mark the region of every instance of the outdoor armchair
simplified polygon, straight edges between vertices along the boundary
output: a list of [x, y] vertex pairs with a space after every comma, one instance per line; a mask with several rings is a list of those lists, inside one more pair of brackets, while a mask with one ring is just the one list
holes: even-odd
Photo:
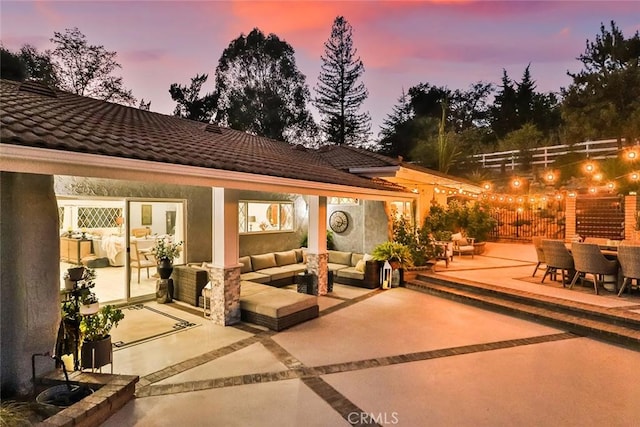
[[452, 234], [453, 252], [455, 254], [461, 255], [466, 254], [471, 254], [472, 258], [473, 258], [475, 250], [474, 244], [475, 238], [465, 237], [460, 233]]
[[605, 283], [606, 276], [614, 276], [613, 282], [617, 292], [618, 260], [608, 260], [602, 253], [597, 244], [572, 242], [571, 250], [574, 260], [576, 272], [570, 286], [571, 289], [580, 276], [586, 277], [587, 274], [591, 274], [594, 279], [594, 289], [596, 294], [598, 294], [598, 287], [601, 283]]
[[637, 284], [640, 280], [640, 246], [619, 245], [618, 248], [618, 261], [619, 261], [624, 279], [620, 290], [617, 296], [621, 296], [621, 295], [628, 284], [631, 289], [631, 282], [634, 278]]
[[562, 240], [550, 240], [546, 239], [541, 241], [542, 249], [544, 260], [547, 266], [546, 270], [542, 278], [541, 283], [544, 283], [545, 278], [551, 275], [553, 279], [560, 269], [562, 276], [562, 285], [564, 287], [574, 269], [574, 259]]

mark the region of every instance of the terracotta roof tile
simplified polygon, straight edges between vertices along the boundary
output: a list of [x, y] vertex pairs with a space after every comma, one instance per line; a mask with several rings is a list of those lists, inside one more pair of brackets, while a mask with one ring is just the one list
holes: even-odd
[[[45, 94], [18, 90], [20, 83], [6, 80], [0, 80], [0, 139], [1, 143], [127, 158], [242, 172], [294, 179], [377, 189], [401, 189], [378, 181], [347, 173], [334, 156], [327, 156], [314, 150], [301, 150], [287, 143], [256, 136], [227, 128], [220, 128], [220, 133], [205, 131], [207, 124], [138, 109], [84, 97], [56, 90], [56, 98]], [[375, 154], [371, 161], [380, 161]]]

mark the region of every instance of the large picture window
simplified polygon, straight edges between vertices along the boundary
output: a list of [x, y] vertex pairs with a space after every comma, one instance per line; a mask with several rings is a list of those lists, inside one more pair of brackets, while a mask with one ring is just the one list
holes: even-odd
[[280, 231], [294, 231], [294, 206], [293, 202], [272, 201], [239, 201], [239, 233], [256, 233]]

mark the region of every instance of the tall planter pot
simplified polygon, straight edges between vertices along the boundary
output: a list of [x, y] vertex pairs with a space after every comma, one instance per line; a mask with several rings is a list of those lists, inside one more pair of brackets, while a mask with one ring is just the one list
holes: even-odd
[[84, 368], [96, 369], [108, 364], [112, 364], [112, 345], [111, 336], [109, 334], [101, 340], [95, 341], [84, 341], [81, 350], [81, 367]]
[[161, 279], [165, 279], [165, 280], [170, 278], [173, 271], [173, 264], [171, 260], [167, 258], [163, 258], [158, 261], [157, 271]]

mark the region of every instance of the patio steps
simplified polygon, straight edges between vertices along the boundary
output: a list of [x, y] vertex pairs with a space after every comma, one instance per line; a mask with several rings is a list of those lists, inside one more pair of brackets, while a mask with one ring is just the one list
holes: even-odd
[[457, 279], [449, 279], [427, 275], [419, 275], [416, 279], [408, 281], [404, 284], [406, 288], [465, 303], [548, 324], [577, 334], [600, 339], [631, 347], [640, 350], [640, 313], [614, 308], [607, 308], [502, 287]]

